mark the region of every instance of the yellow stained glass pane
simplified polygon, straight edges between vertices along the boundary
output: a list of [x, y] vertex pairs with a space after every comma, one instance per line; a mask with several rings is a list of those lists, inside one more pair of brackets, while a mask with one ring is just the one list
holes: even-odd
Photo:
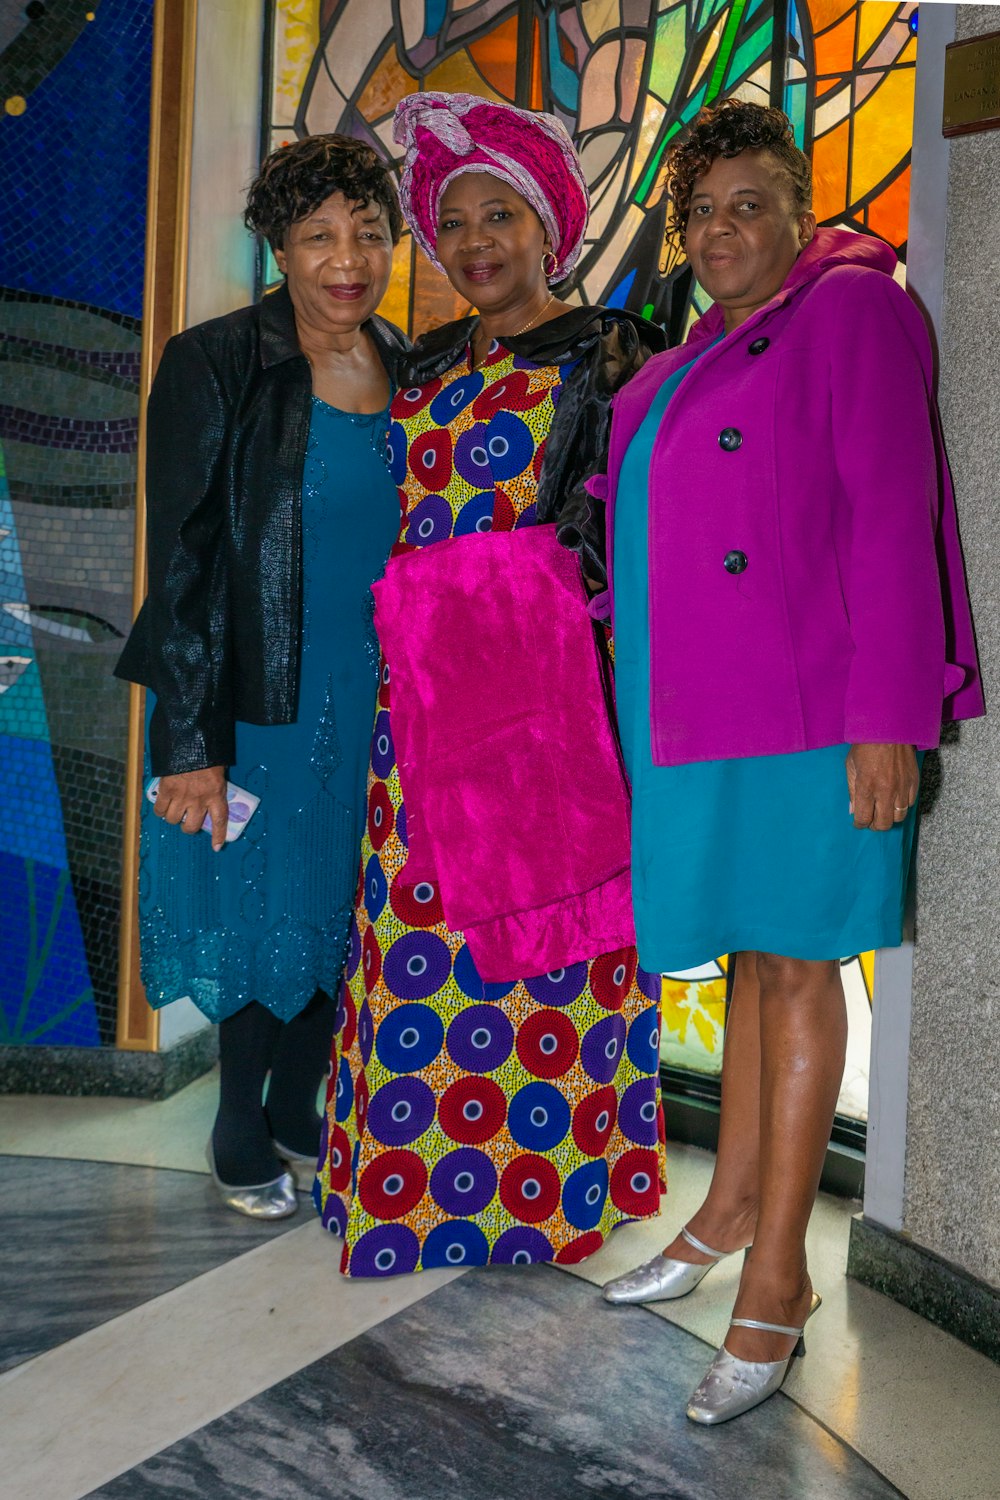
[[634, 189], [636, 182], [645, 171], [666, 113], [664, 106], [655, 98], [647, 95], [642, 124], [639, 131], [633, 165], [629, 183], [630, 189]]
[[710, 67], [714, 66], [728, 15], [723, 12], [705, 42], [695, 71], [690, 89], [691, 96], [695, 93], [709, 72]]
[[645, 54], [645, 43], [636, 38], [625, 40], [619, 76], [621, 107], [621, 118], [626, 122], [630, 122], [635, 113], [639, 97], [639, 89]]
[[666, 103], [670, 101], [685, 60], [686, 24], [686, 11], [682, 4], [657, 18], [649, 83], [649, 90]]
[[691, 981], [666, 978], [663, 982], [662, 994], [660, 1055], [664, 1062], [703, 1073], [716, 1074], [721, 1072], [723, 1035], [725, 1018], [725, 976], [713, 980]]
[[875, 953], [871, 951], [859, 955], [861, 967], [870, 1005], [874, 992], [874, 971]]
[[850, 202], [856, 203], [868, 196], [908, 153], [912, 140], [915, 69], [888, 73], [880, 87], [871, 95], [856, 117]]
[[858, 9], [858, 59], [862, 61], [878, 39], [897, 19], [897, 7], [887, 4], [882, 0], [863, 0]]
[[616, 30], [620, 23], [620, 0], [584, 0], [579, 9], [582, 22], [586, 33], [591, 42], [596, 42], [608, 32]]
[[272, 123], [276, 126], [292, 126], [310, 65], [319, 41], [319, 20], [320, 0], [277, 0], [274, 12], [274, 26]]
[[397, 249], [394, 259], [393, 268], [388, 289], [378, 309], [380, 315], [404, 330], [408, 329], [410, 288], [413, 258], [415, 251], [411, 240], [407, 237]]
[[473, 65], [467, 52], [461, 51], [447, 58], [427, 75], [424, 87], [427, 91], [465, 92], [496, 100], [501, 98], [500, 94], [490, 87]]

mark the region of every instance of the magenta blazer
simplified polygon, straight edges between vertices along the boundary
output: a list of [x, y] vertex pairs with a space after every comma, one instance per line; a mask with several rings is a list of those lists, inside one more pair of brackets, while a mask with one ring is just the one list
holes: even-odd
[[[652, 450], [649, 490], [651, 730], [653, 762], [662, 765], [800, 751], [845, 742], [938, 743], [942, 719], [974, 718], [984, 711], [954, 500], [932, 387], [932, 350], [921, 314], [893, 278], [896, 255], [878, 240], [844, 231], [823, 228], [798, 259], [779, 295], [699, 359], [671, 400]], [[714, 307], [695, 325], [686, 344], [654, 357], [614, 399], [607, 482], [609, 559], [613, 548], [616, 486], [624, 457], [662, 382], [723, 332], [722, 310]]]

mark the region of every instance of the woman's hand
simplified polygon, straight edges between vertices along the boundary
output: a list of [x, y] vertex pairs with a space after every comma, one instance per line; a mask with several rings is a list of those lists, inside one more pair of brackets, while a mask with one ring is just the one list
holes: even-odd
[[914, 747], [908, 744], [863, 743], [852, 745], [845, 762], [850, 798], [850, 810], [853, 815], [855, 827], [886, 831], [906, 817], [918, 794], [919, 776]]
[[228, 807], [226, 793], [226, 767], [213, 766], [194, 771], [161, 777], [154, 808], [155, 814], [171, 824], [180, 825], [183, 833], [196, 834], [201, 830], [207, 814], [211, 819], [211, 839], [213, 850], [220, 851], [225, 842], [228, 820]]

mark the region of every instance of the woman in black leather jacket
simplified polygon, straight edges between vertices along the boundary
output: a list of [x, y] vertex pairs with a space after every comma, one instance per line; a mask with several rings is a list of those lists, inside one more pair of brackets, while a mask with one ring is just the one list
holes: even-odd
[[[268, 238], [287, 283], [261, 303], [189, 330], [168, 342], [150, 395], [147, 476], [149, 594], [116, 671], [148, 688], [149, 774], [159, 779], [154, 806], [144, 802], [140, 887], [141, 971], [151, 1005], [189, 996], [220, 1028], [221, 1100], [208, 1150], [213, 1177], [228, 1207], [255, 1217], [282, 1217], [298, 1206], [289, 1162], [316, 1160], [319, 1138], [316, 1094], [327, 1060], [354, 892], [377, 669], [369, 590], [397, 533], [398, 499], [386, 465], [387, 409], [407, 340], [374, 314], [387, 286], [402, 222], [392, 182], [373, 149], [343, 136], [308, 137], [271, 154], [249, 191], [246, 224]], [[231, 812], [242, 817], [232, 783], [261, 798], [240, 841], [226, 844]]]

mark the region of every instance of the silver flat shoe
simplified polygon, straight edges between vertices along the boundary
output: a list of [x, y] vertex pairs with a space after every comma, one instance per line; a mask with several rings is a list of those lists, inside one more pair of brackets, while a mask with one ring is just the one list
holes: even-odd
[[274, 1220], [289, 1217], [297, 1211], [299, 1205], [294, 1178], [290, 1173], [284, 1172], [277, 1178], [267, 1183], [242, 1187], [233, 1187], [222, 1182], [216, 1170], [213, 1145], [211, 1137], [205, 1151], [212, 1179], [225, 1205], [234, 1211], [255, 1219]]
[[318, 1149], [316, 1154], [303, 1154], [286, 1147], [272, 1137], [271, 1144], [276, 1154], [283, 1160], [288, 1163], [317, 1166], [318, 1162]]
[[[733, 1355], [723, 1346], [719, 1349], [701, 1382], [693, 1393], [686, 1408], [686, 1417], [702, 1425], [715, 1425], [739, 1416], [759, 1405], [781, 1388], [793, 1359], [805, 1355], [804, 1329], [749, 1319], [733, 1319], [729, 1325], [785, 1334], [798, 1340], [787, 1359], [770, 1362], [753, 1362], [740, 1359]], [[814, 1293], [807, 1320], [821, 1304], [821, 1297]]]
[[603, 1288], [604, 1299], [613, 1304], [642, 1303], [661, 1300], [672, 1300], [685, 1296], [695, 1289], [714, 1266], [733, 1252], [719, 1252], [709, 1247], [695, 1237], [687, 1228], [683, 1227], [680, 1233], [695, 1249], [712, 1258], [708, 1264], [694, 1264], [658, 1255], [622, 1276], [607, 1283]]

